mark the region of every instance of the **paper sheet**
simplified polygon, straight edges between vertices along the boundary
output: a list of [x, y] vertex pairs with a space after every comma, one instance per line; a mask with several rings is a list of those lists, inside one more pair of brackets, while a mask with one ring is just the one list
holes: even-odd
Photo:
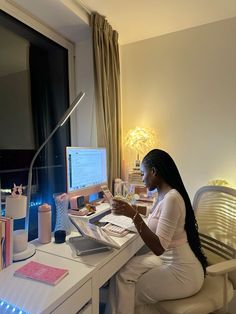
[[122, 215], [115, 215], [111, 213], [103, 217], [98, 221], [103, 222], [109, 222], [113, 224], [121, 227], [130, 231], [137, 232], [137, 229], [136, 229], [132, 220], [132, 219]]

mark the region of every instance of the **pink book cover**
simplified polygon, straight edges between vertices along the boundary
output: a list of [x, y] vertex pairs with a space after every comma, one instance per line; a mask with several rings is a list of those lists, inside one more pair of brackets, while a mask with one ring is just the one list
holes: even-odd
[[50, 266], [40, 263], [32, 261], [25, 265], [15, 271], [14, 275], [20, 277], [33, 279], [34, 280], [43, 282], [51, 285], [55, 285], [66, 276], [69, 272], [67, 269], [64, 269]]
[[5, 244], [4, 242], [5, 248], [5, 267], [8, 267], [11, 263], [12, 265], [13, 257], [13, 219], [9, 217], [0, 217], [0, 220], [5, 222], [5, 240], [4, 238]]

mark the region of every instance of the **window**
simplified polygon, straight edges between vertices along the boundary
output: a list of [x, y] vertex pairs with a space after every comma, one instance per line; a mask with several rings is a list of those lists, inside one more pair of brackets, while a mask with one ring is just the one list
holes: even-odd
[[[0, 58], [0, 96], [1, 100], [0, 113], [1, 118], [0, 135], [0, 179], [2, 194], [2, 202], [4, 210], [4, 201], [7, 190], [13, 187], [14, 182], [18, 185], [23, 184], [26, 195], [28, 168], [34, 154], [53, 129], [69, 105], [68, 70], [68, 50], [0, 10], [0, 39], [1, 43]], [[36, 160], [33, 173], [33, 186], [31, 200], [29, 235], [30, 240], [37, 237], [37, 208], [40, 203], [47, 202], [54, 206], [52, 193], [66, 191], [65, 166], [65, 147], [70, 145], [70, 127], [69, 122], [57, 131]], [[53, 226], [55, 222], [55, 207], [52, 205], [53, 219]], [[23, 225], [23, 220], [15, 223]]]

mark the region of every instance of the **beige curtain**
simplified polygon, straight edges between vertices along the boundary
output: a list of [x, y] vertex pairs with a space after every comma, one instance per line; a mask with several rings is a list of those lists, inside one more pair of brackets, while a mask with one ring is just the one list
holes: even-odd
[[91, 25], [93, 33], [93, 51], [94, 61], [95, 83], [96, 110], [97, 128], [97, 141], [99, 147], [106, 147], [107, 151], [108, 169], [108, 179], [109, 187], [112, 188], [112, 182], [116, 177], [120, 177], [121, 173], [121, 135], [120, 100], [120, 70], [119, 57], [118, 32], [114, 31], [105, 18], [96, 13], [91, 13]]

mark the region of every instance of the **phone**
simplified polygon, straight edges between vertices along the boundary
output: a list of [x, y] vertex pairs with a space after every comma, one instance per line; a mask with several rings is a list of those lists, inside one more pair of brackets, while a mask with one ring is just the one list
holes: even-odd
[[105, 200], [109, 203], [111, 203], [111, 202], [113, 198], [113, 196], [107, 185], [101, 185], [101, 189], [104, 195]]

